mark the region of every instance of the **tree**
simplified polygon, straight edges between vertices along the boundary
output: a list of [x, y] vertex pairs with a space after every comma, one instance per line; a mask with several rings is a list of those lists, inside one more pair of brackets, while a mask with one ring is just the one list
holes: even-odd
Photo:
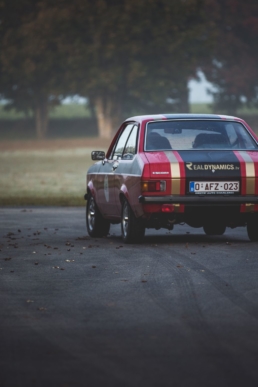
[[[99, 129], [100, 136], [109, 138], [112, 132], [126, 115], [133, 113], [152, 111], [165, 108], [170, 110], [169, 97], [173, 108], [179, 110], [181, 105], [185, 111], [189, 110], [187, 85], [189, 77], [195, 76], [198, 56], [204, 46], [203, 35], [204, 28], [203, 23], [202, 0], [175, 1], [163, 0], [145, 0], [139, 1], [133, 0], [129, 2], [124, 0], [97, 0], [93, 2], [76, 0], [70, 6], [71, 19], [76, 25], [77, 31], [72, 39], [69, 35], [65, 41], [70, 41], [72, 48], [66, 50], [74, 55], [69, 55], [70, 61], [70, 68], [69, 73], [74, 79], [67, 82], [75, 84], [74, 88], [79, 94], [88, 96], [95, 108]], [[74, 29], [68, 28], [69, 32]]]
[[240, 0], [207, 0], [206, 4], [209, 10], [211, 17], [211, 21], [216, 37], [216, 43], [213, 48], [211, 56], [202, 67], [207, 78], [218, 89], [213, 94], [215, 103], [214, 106], [215, 110], [223, 111], [234, 115], [240, 107], [244, 105], [255, 106], [258, 102], [258, 68], [257, 64], [258, 60], [258, 3], [252, 0], [247, 0], [244, 2]]
[[45, 136], [47, 129], [49, 108], [58, 103], [63, 97], [65, 93], [65, 88], [63, 82], [66, 69], [65, 61], [66, 57], [62, 55], [59, 49], [59, 34], [62, 24], [62, 10], [53, 7], [49, 7], [47, 1], [11, 0], [5, 0], [3, 10], [1, 36], [1, 50], [0, 57], [2, 73], [0, 84], [0, 88], [4, 97], [9, 100], [9, 107], [14, 107], [18, 110], [26, 111], [31, 110], [34, 112], [37, 135], [40, 139]]
[[[49, 108], [60, 101], [64, 95], [79, 94], [88, 98], [96, 113], [100, 136], [108, 138], [127, 114], [170, 110], [187, 112], [189, 109], [187, 84], [190, 77], [195, 76], [199, 60], [207, 44], [203, 8], [204, 0], [129, 0], [86, 0], [56, 0], [53, 4], [52, 0], [3, 0], [5, 5], [2, 32], [2, 50], [0, 54], [0, 60], [4, 75], [0, 84], [3, 93], [17, 109], [34, 109], [38, 137], [43, 137], [46, 131]], [[19, 12], [16, 24], [10, 16], [13, 9]]]

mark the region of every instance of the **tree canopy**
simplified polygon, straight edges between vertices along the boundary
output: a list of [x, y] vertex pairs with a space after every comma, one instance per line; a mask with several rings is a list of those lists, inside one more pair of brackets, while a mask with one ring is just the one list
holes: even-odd
[[110, 137], [112, 132], [126, 116], [140, 113], [172, 111], [188, 112], [189, 108], [187, 87], [189, 79], [196, 76], [198, 69], [202, 68], [208, 79], [218, 87], [215, 96], [216, 106], [233, 110], [243, 103], [256, 103], [257, 95], [257, 65], [257, 7], [252, 0], [247, 0], [247, 6], [238, 0], [129, 0], [73, 0], [73, 2], [66, 0], [0, 0], [0, 94], [9, 101], [9, 105], [21, 110], [30, 110], [34, 112], [38, 136], [43, 137], [47, 130], [48, 112], [51, 107], [61, 101], [65, 96], [78, 94], [87, 98], [96, 115], [100, 137]]
[[251, 0], [242, 1], [240, 0], [210, 0], [206, 2], [207, 13], [209, 9], [211, 21], [216, 38], [213, 45], [212, 55], [203, 62], [202, 68], [208, 80], [215, 86], [217, 90], [213, 92], [214, 98], [214, 110], [226, 112], [232, 114], [236, 114], [237, 110], [244, 105], [253, 106], [258, 105], [258, 2]]

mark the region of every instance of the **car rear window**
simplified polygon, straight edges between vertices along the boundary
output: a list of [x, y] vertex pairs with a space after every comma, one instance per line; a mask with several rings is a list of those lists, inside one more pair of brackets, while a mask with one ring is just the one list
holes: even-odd
[[235, 150], [239, 149], [246, 150], [253, 150], [258, 148], [256, 142], [247, 130], [241, 123], [233, 121], [215, 120], [175, 120], [171, 121], [157, 121], [148, 123], [147, 126], [145, 136], [145, 151], [170, 150], [191, 150], [206, 149]]

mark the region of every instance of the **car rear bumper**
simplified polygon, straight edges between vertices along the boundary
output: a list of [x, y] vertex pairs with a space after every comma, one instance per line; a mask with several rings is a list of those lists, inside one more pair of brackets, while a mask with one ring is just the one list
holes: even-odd
[[258, 204], [258, 196], [241, 196], [243, 197], [228, 195], [219, 195], [213, 196], [209, 195], [183, 196], [160, 196], [156, 197], [152, 196], [144, 196], [140, 195], [139, 198], [139, 203], [154, 204], [182, 204], [194, 206], [204, 206], [217, 205], [222, 206], [220, 205], [233, 206], [243, 204]]

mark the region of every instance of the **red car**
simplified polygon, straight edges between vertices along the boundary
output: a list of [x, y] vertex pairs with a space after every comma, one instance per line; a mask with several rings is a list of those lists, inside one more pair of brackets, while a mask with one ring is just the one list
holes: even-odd
[[92, 159], [98, 161], [87, 171], [86, 222], [89, 235], [93, 237], [107, 236], [111, 224], [121, 223], [122, 237], [125, 242], [139, 242], [144, 236], [146, 228], [164, 228], [172, 230], [175, 224], [185, 223], [193, 227], [202, 227], [207, 235], [222, 235], [228, 227], [247, 226], [247, 232], [251, 241], [258, 241], [258, 139], [246, 122], [239, 118], [219, 115], [175, 114], [163, 114], [165, 115], [138, 116], [127, 119], [118, 130], [106, 154], [101, 151], [92, 151]]

